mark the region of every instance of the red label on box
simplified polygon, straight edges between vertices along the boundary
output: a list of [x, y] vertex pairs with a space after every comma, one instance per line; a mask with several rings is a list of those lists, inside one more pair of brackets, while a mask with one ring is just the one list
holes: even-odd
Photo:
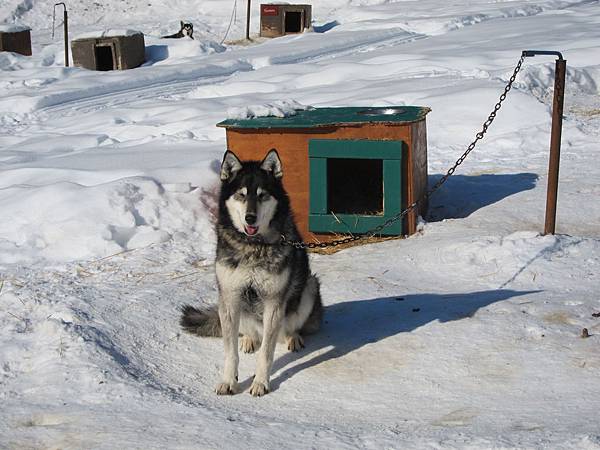
[[261, 5], [261, 15], [266, 16], [275, 16], [279, 15], [279, 7], [276, 5]]

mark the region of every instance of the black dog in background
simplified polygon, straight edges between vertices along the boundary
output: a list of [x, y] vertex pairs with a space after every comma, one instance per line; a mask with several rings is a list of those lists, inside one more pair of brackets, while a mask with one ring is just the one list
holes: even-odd
[[163, 38], [181, 38], [187, 36], [193, 39], [193, 24], [191, 23], [185, 23], [182, 21], [180, 21], [180, 25], [181, 27], [180, 31], [174, 34], [166, 36], [163, 36]]

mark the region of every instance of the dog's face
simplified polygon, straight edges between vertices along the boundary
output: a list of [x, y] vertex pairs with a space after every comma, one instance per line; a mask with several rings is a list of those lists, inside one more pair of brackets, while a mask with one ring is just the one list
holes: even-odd
[[272, 235], [271, 223], [277, 212], [278, 204], [283, 192], [281, 183], [282, 173], [282, 166], [277, 152], [273, 148], [261, 162], [241, 162], [231, 150], [226, 152], [221, 166], [222, 194], [225, 198], [224, 205], [231, 222], [237, 231], [251, 237]]
[[193, 24], [191, 23], [185, 23], [182, 21], [180, 21], [181, 28], [180, 33], [181, 31], [184, 35], [192, 37], [193, 33]]

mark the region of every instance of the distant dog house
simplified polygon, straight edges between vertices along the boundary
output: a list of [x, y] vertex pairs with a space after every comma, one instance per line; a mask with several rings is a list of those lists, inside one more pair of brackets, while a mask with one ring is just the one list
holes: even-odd
[[108, 30], [97, 34], [91, 33], [80, 36], [72, 41], [71, 46], [74, 65], [91, 70], [105, 71], [114, 70], [123, 70], [135, 68], [141, 65], [145, 59], [145, 49], [144, 36], [142, 32], [131, 30]]
[[4, 51], [18, 53], [27, 56], [32, 56], [30, 28], [24, 26], [14, 25], [0, 25], [0, 51]]
[[[421, 197], [427, 190], [427, 146], [425, 118], [430, 109], [425, 107], [404, 106], [381, 108], [320, 108], [303, 111], [287, 118], [263, 117], [239, 120], [230, 119], [217, 124], [226, 129], [228, 148], [243, 159], [261, 160], [270, 148], [278, 150], [284, 169], [283, 183], [289, 195], [300, 232], [305, 240], [321, 242], [334, 239], [336, 235], [365, 233], [381, 224]], [[419, 208], [391, 226], [381, 231], [380, 235], [409, 235], [416, 232], [418, 215], [426, 214], [427, 205], [424, 201]]]
[[311, 5], [303, 4], [294, 5], [292, 4], [261, 4], [261, 14], [260, 37], [276, 37], [294, 33], [300, 33], [311, 26], [311, 19], [312, 9]]

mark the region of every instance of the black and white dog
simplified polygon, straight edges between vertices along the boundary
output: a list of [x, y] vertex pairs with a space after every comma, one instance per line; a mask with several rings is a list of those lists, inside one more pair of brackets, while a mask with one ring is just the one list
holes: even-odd
[[187, 331], [202, 336], [223, 336], [225, 359], [222, 381], [215, 387], [218, 395], [239, 393], [238, 376], [238, 334], [241, 334], [240, 349], [249, 354], [258, 350], [256, 373], [249, 393], [254, 396], [262, 396], [269, 392], [269, 383], [276, 341], [285, 342], [289, 351], [297, 351], [304, 346], [302, 335], [318, 332], [322, 321], [323, 311], [318, 278], [310, 271], [307, 251], [281, 243], [281, 236], [285, 235], [290, 240], [297, 241], [301, 239], [292, 215], [288, 197], [282, 185], [282, 164], [277, 153], [273, 148], [261, 162], [255, 161], [241, 162], [234, 153], [227, 151], [222, 162], [220, 176], [222, 181], [217, 229], [216, 273], [219, 292], [218, 308], [198, 309], [188, 305], [182, 308], [181, 326]]
[[193, 24], [188, 22], [186, 24], [182, 21], [180, 21], [180, 28], [179, 32], [176, 33], [171, 35], [164, 36], [161, 38], [181, 38], [187, 36], [193, 39]]

